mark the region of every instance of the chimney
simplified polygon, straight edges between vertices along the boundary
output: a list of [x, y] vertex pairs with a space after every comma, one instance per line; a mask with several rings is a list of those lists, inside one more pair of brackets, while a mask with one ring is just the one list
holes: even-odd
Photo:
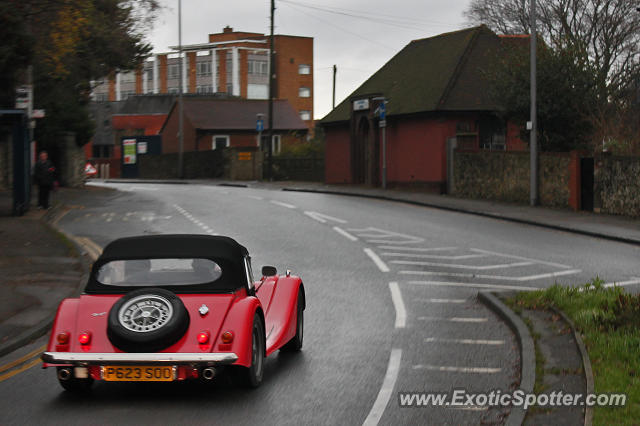
[[223, 33], [231, 33], [233, 32], [233, 28], [229, 26], [225, 26], [227, 27], [223, 28]]

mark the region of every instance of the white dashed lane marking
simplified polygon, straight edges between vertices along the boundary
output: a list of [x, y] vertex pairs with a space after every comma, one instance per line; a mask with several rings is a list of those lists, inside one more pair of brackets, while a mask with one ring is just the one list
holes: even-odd
[[175, 204], [172, 206], [186, 218], [195, 225], [200, 228], [206, 233], [210, 235], [219, 235], [213, 231], [210, 227], [200, 221], [196, 219], [189, 213], [184, 209], [178, 205]]
[[506, 341], [502, 340], [494, 340], [472, 339], [450, 339], [444, 338], [430, 337], [424, 339], [425, 343], [435, 343], [433, 342], [442, 343], [466, 344], [485, 345], [504, 345]]
[[420, 364], [412, 366], [414, 370], [423, 369], [432, 371], [451, 372], [463, 373], [490, 374], [495, 374], [500, 372], [503, 370], [500, 368], [474, 367], [467, 367], [445, 366], [440, 366]]
[[406, 324], [406, 319], [407, 315], [406, 310], [399, 287], [397, 282], [390, 282], [389, 286], [396, 314], [395, 323], [395, 328], [404, 328]]
[[294, 209], [297, 207], [294, 205], [282, 202], [275, 200], [270, 200], [270, 203], [283, 207], [290, 209]]

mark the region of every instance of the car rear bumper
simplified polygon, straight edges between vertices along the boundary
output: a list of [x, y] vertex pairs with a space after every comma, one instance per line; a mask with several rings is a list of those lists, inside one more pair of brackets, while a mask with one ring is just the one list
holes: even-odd
[[210, 366], [231, 364], [238, 360], [238, 356], [234, 353], [83, 353], [61, 352], [44, 352], [41, 357], [44, 362], [50, 364], [67, 364], [79, 366], [100, 365], [144, 365], [150, 364], [169, 365], [187, 365]]

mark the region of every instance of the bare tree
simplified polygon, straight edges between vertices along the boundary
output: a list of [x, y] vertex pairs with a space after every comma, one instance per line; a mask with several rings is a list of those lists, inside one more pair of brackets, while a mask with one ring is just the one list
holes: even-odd
[[[538, 22], [537, 30], [546, 43], [553, 48], [569, 48], [573, 51], [582, 53], [584, 60], [594, 66], [598, 74], [598, 85], [603, 99], [622, 94], [639, 74], [640, 66], [638, 58], [640, 43], [640, 13], [637, 9], [638, 5], [630, 0], [537, 0]], [[506, 34], [529, 33], [529, 2], [525, 0], [473, 0], [464, 14], [470, 23], [486, 25], [498, 33]]]

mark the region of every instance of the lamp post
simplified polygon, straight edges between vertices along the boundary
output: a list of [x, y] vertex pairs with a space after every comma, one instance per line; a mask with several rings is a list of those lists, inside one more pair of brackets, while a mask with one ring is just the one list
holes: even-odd
[[531, 43], [530, 52], [531, 80], [530, 97], [531, 101], [530, 112], [531, 131], [530, 136], [530, 205], [534, 206], [538, 204], [538, 157], [537, 134], [537, 51], [536, 6], [536, 0], [530, 0], [530, 11]]
[[179, 116], [178, 133], [178, 178], [182, 179], [184, 175], [183, 172], [183, 152], [184, 148], [183, 129], [183, 68], [182, 49], [181, 26], [181, 0], [178, 0], [179, 48], [178, 46], [179, 54], [179, 71], [178, 112]]

